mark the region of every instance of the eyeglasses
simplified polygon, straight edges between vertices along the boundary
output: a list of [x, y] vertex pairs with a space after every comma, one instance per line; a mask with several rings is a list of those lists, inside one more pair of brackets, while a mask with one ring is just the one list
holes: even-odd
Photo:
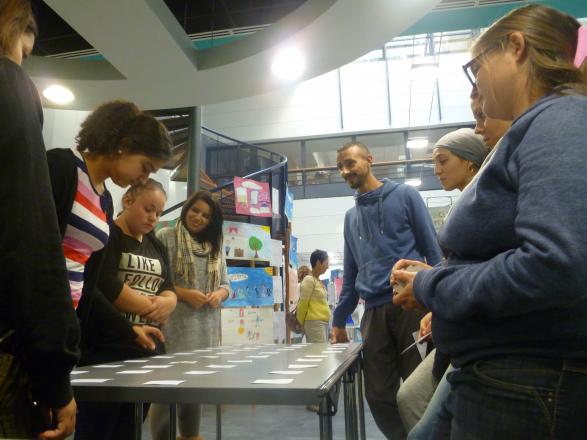
[[462, 66], [464, 72], [467, 78], [473, 87], [476, 87], [476, 76], [479, 70], [480, 66], [480, 60], [494, 50], [501, 46], [501, 42], [498, 42], [469, 61], [469, 62]]

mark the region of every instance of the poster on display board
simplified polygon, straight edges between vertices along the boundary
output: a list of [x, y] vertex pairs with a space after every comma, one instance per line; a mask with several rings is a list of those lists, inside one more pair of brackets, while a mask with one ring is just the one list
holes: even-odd
[[222, 345], [241, 344], [273, 343], [274, 337], [274, 312], [272, 307], [263, 307], [261, 308], [230, 308], [221, 310], [221, 325]]
[[268, 182], [259, 182], [249, 179], [242, 178], [234, 176], [235, 200], [235, 210], [237, 214], [247, 215], [261, 217], [272, 217], [271, 194]]
[[297, 245], [297, 237], [291, 235], [290, 238], [289, 257], [289, 261], [291, 266], [297, 269], [298, 267]]
[[272, 306], [274, 303], [272, 268], [229, 267], [227, 269], [230, 286], [232, 291], [227, 300], [223, 302], [222, 307], [227, 308], [233, 307], [256, 306]]
[[224, 247], [224, 251], [227, 259], [271, 261], [271, 251], [272, 247], [271, 243], [270, 230], [269, 226], [264, 226], [238, 222], [225, 221], [223, 225]]
[[290, 192], [289, 187], [286, 187], [285, 201], [284, 206], [284, 210], [285, 214], [290, 222], [293, 222], [293, 202], [294, 198], [292, 193]]

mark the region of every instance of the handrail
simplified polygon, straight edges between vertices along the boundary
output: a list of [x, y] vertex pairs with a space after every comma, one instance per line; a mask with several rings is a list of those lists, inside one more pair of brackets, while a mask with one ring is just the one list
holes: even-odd
[[[202, 126], [202, 129], [212, 133], [217, 136], [222, 137], [243, 146], [247, 146], [273, 154], [281, 158], [281, 161], [275, 164], [249, 174], [243, 177], [247, 179], [253, 178], [261, 174], [267, 173], [279, 168], [283, 167], [288, 163], [288, 158], [280, 154], [252, 144], [235, 139], [217, 132], [211, 129]], [[181, 207], [186, 202], [184, 200], [163, 211], [161, 215], [165, 215], [170, 213]], [[234, 180], [233, 180], [220, 186], [210, 189], [210, 192], [218, 192], [234, 184]]]
[[[399, 165], [422, 164], [430, 164], [432, 161], [431, 157], [427, 159], [416, 159], [408, 160], [388, 161], [376, 162], [371, 165], [373, 167], [380, 167], [394, 165]], [[292, 169], [288, 170], [288, 174], [291, 173], [309, 172], [330, 171], [336, 171], [338, 170], [337, 166], [327, 166], [325, 167], [304, 168]]]

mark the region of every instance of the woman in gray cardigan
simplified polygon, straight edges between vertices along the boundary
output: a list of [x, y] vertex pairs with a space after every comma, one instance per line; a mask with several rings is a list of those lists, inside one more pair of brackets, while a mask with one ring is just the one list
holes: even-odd
[[[226, 262], [222, 247], [222, 230], [223, 218], [220, 206], [207, 191], [198, 191], [187, 200], [182, 209], [180, 217], [175, 226], [162, 229], [156, 235], [167, 248], [170, 264], [175, 274], [175, 287], [178, 300], [177, 308], [163, 329], [165, 335], [167, 351], [172, 352], [220, 345], [220, 305], [229, 295], [230, 289], [227, 277]], [[179, 438], [192, 440], [201, 439], [199, 435], [201, 412], [201, 405], [193, 404], [178, 404], [177, 409]], [[167, 438], [169, 430], [169, 413], [167, 405], [153, 405], [151, 411], [151, 428], [152, 436], [155, 440]]]

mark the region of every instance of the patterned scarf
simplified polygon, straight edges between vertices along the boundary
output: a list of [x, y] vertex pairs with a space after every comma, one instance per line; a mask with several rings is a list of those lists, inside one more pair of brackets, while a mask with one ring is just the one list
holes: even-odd
[[210, 293], [218, 289], [220, 284], [220, 260], [217, 256], [213, 256], [211, 251], [212, 249], [211, 243], [207, 242], [202, 243], [193, 238], [189, 231], [185, 228], [180, 220], [178, 220], [175, 227], [177, 248], [176, 274], [188, 281], [189, 286], [194, 286], [196, 282], [195, 268], [196, 264], [196, 257], [207, 257], [207, 289], [205, 293]]

